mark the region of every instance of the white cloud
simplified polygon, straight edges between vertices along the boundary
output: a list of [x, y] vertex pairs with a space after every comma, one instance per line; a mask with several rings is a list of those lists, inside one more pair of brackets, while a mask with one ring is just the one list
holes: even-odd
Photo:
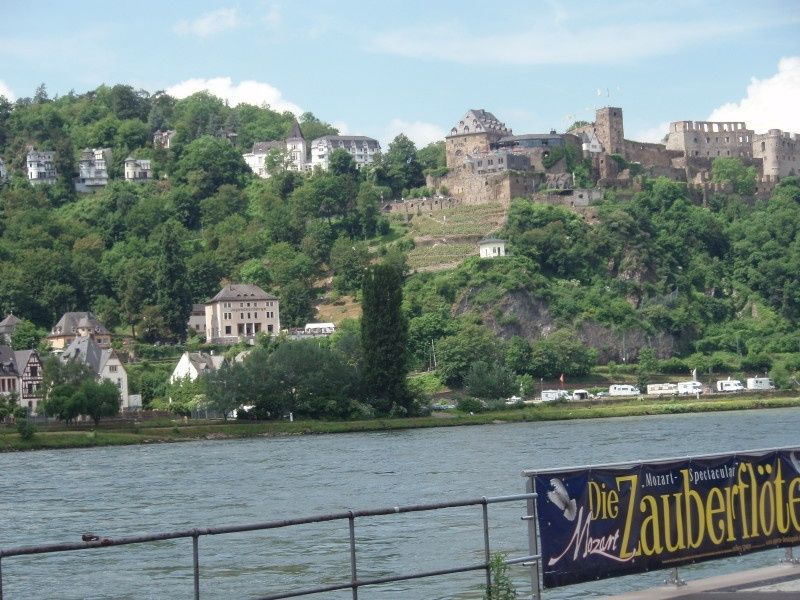
[[350, 129], [347, 123], [343, 121], [334, 121], [330, 124], [338, 130], [340, 135], [349, 135]]
[[9, 86], [2, 80], [0, 80], [0, 96], [4, 96], [7, 100], [11, 101], [15, 101], [15, 96], [13, 92]]
[[384, 138], [381, 142], [384, 149], [388, 148], [388, 143], [392, 141], [396, 136], [402, 133], [412, 140], [418, 148], [423, 147], [428, 144], [435, 141], [443, 140], [445, 136], [445, 130], [437, 125], [430, 123], [419, 121], [408, 122], [398, 118], [393, 118], [386, 129]]
[[646, 142], [661, 143], [663, 139], [669, 132], [670, 121], [665, 121], [655, 126], [638, 130], [630, 139], [637, 141]]
[[177, 98], [183, 98], [200, 91], [207, 91], [234, 106], [243, 103], [259, 106], [266, 104], [272, 109], [280, 112], [289, 111], [297, 115], [302, 114], [303, 110], [297, 105], [284, 98], [281, 91], [269, 84], [252, 80], [245, 80], [235, 85], [229, 77], [221, 77], [208, 79], [198, 78], [186, 80], [167, 88], [166, 92], [170, 95]]
[[237, 9], [224, 8], [206, 13], [193, 20], [184, 19], [178, 22], [174, 27], [174, 31], [179, 34], [186, 35], [193, 35], [201, 37], [205, 37], [225, 31], [234, 29], [238, 27], [240, 23]]
[[800, 69], [800, 56], [782, 58], [778, 65], [778, 71], [774, 76], [764, 79], [752, 78], [747, 88], [746, 96], [738, 102], [727, 103], [713, 110], [707, 120], [714, 121], [744, 121], [750, 129], [762, 134], [770, 129], [776, 128], [792, 132], [800, 132]]
[[660, 21], [606, 25], [561, 25], [566, 14], [557, 14], [550, 23], [540, 23], [528, 29], [497, 34], [471, 32], [457, 23], [401, 29], [380, 33], [374, 36], [369, 48], [379, 52], [413, 58], [434, 59], [466, 64], [538, 65], [543, 64], [613, 64], [637, 62], [649, 57], [675, 53], [686, 47], [760, 27], [757, 23], [741, 23], [729, 24], [713, 21], [682, 22]]

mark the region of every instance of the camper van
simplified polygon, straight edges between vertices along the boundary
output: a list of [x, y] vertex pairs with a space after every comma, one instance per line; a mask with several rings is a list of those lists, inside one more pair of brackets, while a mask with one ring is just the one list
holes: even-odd
[[677, 384], [671, 383], [660, 383], [656, 384], [651, 384], [647, 385], [647, 395], [664, 396], [674, 395], [678, 393], [678, 388]]
[[541, 397], [542, 402], [555, 401], [563, 399], [569, 399], [570, 395], [568, 391], [564, 390], [542, 390]]
[[743, 386], [739, 380], [733, 380], [729, 379], [727, 380], [721, 380], [716, 382], [716, 388], [717, 392], [730, 393], [740, 392], [744, 390]]
[[577, 389], [572, 392], [571, 399], [573, 401], [586, 401], [590, 399], [590, 395], [588, 391], [583, 389]]
[[682, 382], [678, 382], [677, 386], [677, 390], [679, 395], [694, 395], [703, 393], [703, 386], [701, 382], [695, 381], [686, 381]]
[[769, 378], [761, 377], [763, 378], [748, 378], [746, 381], [746, 385], [748, 390], [775, 390], [776, 388], [772, 380]]
[[609, 396], [637, 396], [641, 394], [640, 390], [636, 387], [632, 385], [626, 384], [614, 384], [609, 387]]

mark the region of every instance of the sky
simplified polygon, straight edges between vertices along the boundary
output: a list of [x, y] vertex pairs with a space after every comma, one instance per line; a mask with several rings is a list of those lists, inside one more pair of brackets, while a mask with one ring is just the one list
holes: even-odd
[[758, 133], [774, 127], [800, 133], [800, 0], [657, 1], [509, 0], [502, 2], [408, 0], [368, 2], [337, 0], [216, 0], [119, 2], [40, 0], [32, 11], [29, 0], [2, 0], [0, 27], [0, 94], [11, 98], [30, 97], [42, 82], [51, 96], [90, 90], [101, 84], [127, 84], [153, 92], [164, 90], [180, 98], [204, 88], [234, 104], [246, 102], [299, 113], [310, 111], [347, 134], [371, 136], [385, 144], [402, 131], [420, 146], [443, 137], [470, 108], [486, 108], [518, 134], [563, 131], [575, 120], [592, 121], [596, 107], [622, 106], [626, 139], [658, 142], [666, 133], [670, 120], [742, 120]]

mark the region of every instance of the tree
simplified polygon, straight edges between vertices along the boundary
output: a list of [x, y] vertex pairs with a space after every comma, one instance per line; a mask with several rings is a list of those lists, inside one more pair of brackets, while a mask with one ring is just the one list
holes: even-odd
[[187, 185], [193, 197], [200, 199], [212, 196], [222, 185], [229, 184], [241, 188], [251, 173], [240, 152], [225, 140], [209, 136], [204, 136], [189, 143], [177, 163], [174, 172], [174, 178], [180, 184]]
[[330, 252], [330, 261], [334, 274], [333, 283], [335, 290], [346, 293], [361, 288], [365, 272], [370, 260], [369, 252], [365, 242], [357, 242], [343, 236], [335, 241]]
[[164, 226], [159, 237], [158, 244], [160, 253], [158, 257], [154, 279], [157, 306], [172, 339], [179, 340], [185, 338], [188, 319], [191, 312], [192, 302], [187, 277], [187, 272], [180, 243], [179, 226], [173, 221], [168, 221]]
[[368, 269], [364, 278], [362, 306], [361, 339], [364, 352], [364, 379], [366, 393], [377, 411], [385, 414], [391, 411], [408, 414], [411, 410], [411, 399], [406, 383], [407, 370], [406, 345], [408, 334], [408, 325], [402, 310], [402, 275], [393, 267], [383, 264], [376, 264]]
[[456, 333], [442, 338], [436, 345], [437, 369], [442, 380], [450, 386], [461, 386], [470, 367], [476, 360], [494, 361], [500, 358], [498, 339], [484, 326], [471, 323], [465, 323], [460, 325]]
[[121, 402], [120, 390], [115, 384], [108, 380], [97, 381], [93, 379], [88, 379], [81, 384], [76, 393], [75, 405], [80, 407], [81, 413], [91, 417], [96, 426], [102, 417], [110, 417], [119, 413]]
[[712, 180], [717, 183], [725, 183], [730, 184], [735, 192], [744, 195], [752, 196], [756, 191], [757, 179], [757, 172], [754, 166], [746, 167], [739, 158], [733, 157], [718, 157], [713, 160], [712, 165]]
[[207, 374], [201, 378], [208, 407], [222, 413], [223, 419], [227, 420], [228, 414], [241, 407], [245, 400], [243, 389], [247, 384], [244, 378], [244, 368], [238, 363], [226, 361], [217, 370]]
[[465, 388], [470, 395], [478, 398], [489, 399], [505, 398], [512, 394], [516, 387], [513, 372], [497, 362], [491, 364], [484, 361], [476, 361], [471, 366], [464, 380]]
[[397, 198], [406, 190], [422, 186], [425, 182], [422, 167], [417, 157], [417, 152], [414, 143], [403, 134], [399, 134], [389, 145], [384, 161], [390, 185], [394, 194]]
[[532, 374], [536, 376], [550, 378], [558, 377], [562, 374], [576, 376], [586, 375], [595, 363], [596, 359], [596, 350], [587, 347], [574, 333], [566, 330], [559, 330], [548, 337], [534, 343], [532, 349]]
[[445, 142], [441, 139], [440, 141], [432, 142], [417, 151], [417, 158], [425, 174], [441, 175], [446, 169], [446, 161]]
[[645, 389], [648, 384], [653, 373], [657, 371], [658, 367], [658, 362], [653, 348], [646, 347], [639, 350], [637, 370], [637, 384], [640, 389]]
[[11, 337], [11, 347], [15, 350], [35, 349], [47, 334], [46, 330], [37, 326], [27, 319], [22, 319], [17, 325]]

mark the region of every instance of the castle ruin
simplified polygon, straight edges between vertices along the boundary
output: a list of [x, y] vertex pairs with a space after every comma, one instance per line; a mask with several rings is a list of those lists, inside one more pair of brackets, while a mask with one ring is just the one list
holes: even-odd
[[773, 129], [758, 135], [743, 122], [678, 121], [671, 123], [662, 144], [625, 140], [622, 107], [603, 107], [596, 111], [595, 121], [562, 133], [514, 135], [512, 130], [491, 113], [482, 109], [472, 109], [453, 127], [445, 139], [447, 174], [444, 178], [428, 181], [429, 186], [445, 186], [456, 203], [473, 204], [496, 202], [506, 205], [515, 197], [535, 198], [543, 193], [552, 195], [553, 190], [571, 190], [574, 184], [563, 152], [550, 156], [557, 149], [574, 148], [576, 154], [592, 165], [592, 177], [598, 187], [624, 187], [632, 184], [633, 177], [639, 173], [653, 177], [664, 176], [705, 191], [716, 189], [710, 175], [713, 160], [719, 157], [734, 157], [757, 168], [759, 175], [757, 195], [767, 196], [780, 178], [800, 174], [800, 136]]

